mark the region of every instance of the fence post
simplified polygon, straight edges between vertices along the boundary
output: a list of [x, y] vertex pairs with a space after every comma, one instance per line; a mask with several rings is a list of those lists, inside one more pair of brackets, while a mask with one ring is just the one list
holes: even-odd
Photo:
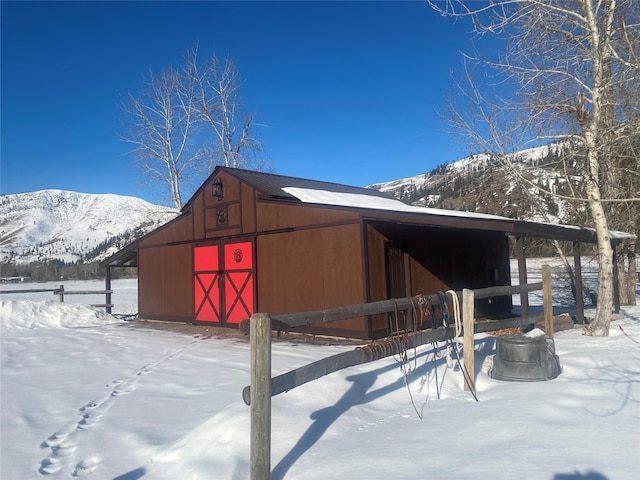
[[[107, 265], [106, 269], [105, 286], [105, 291], [111, 291], [111, 267]], [[111, 293], [106, 293], [105, 295], [106, 313], [111, 314], [112, 310], [111, 304], [112, 300]]]
[[553, 313], [552, 298], [552, 294], [551, 271], [550, 266], [545, 264], [542, 268], [543, 296], [543, 307], [545, 331], [547, 337], [553, 339], [554, 335]]
[[59, 291], [58, 293], [60, 302], [64, 302], [64, 285], [60, 285]]
[[574, 267], [574, 281], [575, 293], [576, 307], [577, 323], [581, 324], [585, 324], [584, 309], [583, 284], [582, 275], [580, 243], [574, 240], [573, 245]]
[[258, 314], [251, 315], [250, 324], [251, 368], [250, 388], [251, 420], [250, 453], [250, 480], [270, 480], [271, 404], [271, 317], [267, 314]]
[[464, 370], [463, 374], [466, 378], [464, 385], [464, 391], [475, 391], [475, 375], [474, 324], [474, 291], [463, 288], [462, 294], [463, 306], [462, 304], [463, 324], [463, 356]]

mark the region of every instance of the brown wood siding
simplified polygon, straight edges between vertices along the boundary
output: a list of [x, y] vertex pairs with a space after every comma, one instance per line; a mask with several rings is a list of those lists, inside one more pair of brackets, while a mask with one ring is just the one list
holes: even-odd
[[277, 230], [292, 227], [317, 226], [330, 224], [340, 222], [359, 222], [359, 214], [356, 212], [327, 207], [313, 206], [298, 204], [291, 205], [287, 203], [258, 201], [256, 214], [257, 220], [257, 230]]
[[240, 202], [225, 202], [212, 207], [205, 209], [205, 229], [207, 238], [215, 238], [223, 236], [236, 235], [241, 233], [241, 227]]
[[248, 185], [242, 183], [241, 192], [241, 212], [242, 232], [244, 233], [257, 231], [256, 213], [256, 193], [255, 189]]
[[[303, 230], [257, 237], [257, 311], [273, 314], [317, 310], [365, 302], [361, 273], [363, 269], [361, 247], [360, 224], [354, 224]], [[335, 322], [328, 325], [319, 325], [306, 331], [325, 332], [349, 331], [354, 336], [362, 337], [365, 327], [363, 317]]]
[[192, 238], [197, 238], [197, 239], [205, 237], [204, 220], [204, 197], [201, 192], [194, 198], [191, 206], [192, 216]]
[[[385, 274], [385, 267], [384, 246], [386, 238], [379, 232], [370, 225], [366, 225], [367, 237], [367, 246], [368, 262], [367, 269], [369, 277], [369, 301], [373, 302], [387, 299], [387, 292]], [[375, 315], [371, 317], [371, 330], [372, 336], [376, 338], [387, 334], [387, 314]]]
[[[237, 202], [240, 200], [241, 183], [238, 179], [223, 172], [222, 172], [213, 178], [210, 178], [208, 183], [201, 188], [201, 191], [204, 196], [205, 202], [205, 208], [217, 207], [220, 203]], [[223, 196], [221, 200], [212, 195], [212, 185], [215, 181], [221, 181], [223, 188]]]
[[[211, 179], [200, 191], [204, 199], [204, 235], [207, 238], [214, 238], [225, 236], [236, 235], [242, 233], [241, 226], [241, 207], [240, 203], [241, 197], [241, 182], [237, 179], [223, 172]], [[223, 198], [217, 198], [212, 195], [212, 184], [217, 181], [222, 182], [223, 194]]]
[[187, 212], [165, 226], [161, 227], [146, 237], [140, 240], [139, 247], [144, 248], [153, 245], [159, 245], [176, 242], [183, 242], [192, 239], [192, 214]]
[[191, 321], [193, 314], [193, 287], [192, 246], [188, 244], [148, 248], [140, 248], [138, 255], [138, 274], [140, 279], [138, 292], [139, 312], [139, 317], [145, 319], [151, 319], [185, 321]]

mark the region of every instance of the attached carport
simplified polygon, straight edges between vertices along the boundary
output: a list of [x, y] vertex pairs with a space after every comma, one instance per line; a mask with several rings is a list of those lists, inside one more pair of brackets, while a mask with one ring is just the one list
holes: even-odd
[[[520, 284], [527, 284], [527, 268], [525, 250], [525, 238], [533, 238], [562, 241], [572, 243], [573, 264], [575, 287], [576, 311], [577, 323], [585, 323], [584, 311], [583, 284], [580, 243], [597, 244], [597, 239], [595, 230], [591, 228], [574, 226], [531, 222], [519, 220], [514, 220], [513, 231], [508, 234], [515, 237]], [[625, 240], [636, 239], [635, 235], [629, 233], [610, 230], [609, 235], [614, 254], [613, 263], [614, 309], [617, 314], [620, 310], [620, 292], [618, 276], [618, 263], [616, 257], [616, 247]], [[528, 299], [526, 294], [521, 294], [522, 315], [528, 315]]]
[[[526, 239], [540, 239], [572, 243], [572, 250], [576, 305], [576, 319], [578, 323], [585, 323], [584, 310], [583, 283], [581, 259], [581, 244], [597, 244], [596, 230], [586, 227], [536, 222], [489, 215], [478, 215], [468, 212], [449, 211], [425, 208], [421, 210], [429, 214], [377, 210], [374, 215], [363, 217], [365, 221], [382, 226], [396, 225], [419, 230], [427, 227], [454, 228], [481, 231], [501, 232], [515, 239], [519, 284], [523, 285], [527, 284], [527, 259], [525, 251]], [[610, 230], [609, 234], [614, 254], [613, 262], [614, 270], [613, 280], [614, 284], [614, 307], [616, 313], [620, 311], [620, 292], [618, 278], [618, 263], [615, 257], [616, 248], [622, 241], [636, 239], [634, 234]], [[520, 295], [522, 316], [529, 314], [528, 294], [524, 293]]]

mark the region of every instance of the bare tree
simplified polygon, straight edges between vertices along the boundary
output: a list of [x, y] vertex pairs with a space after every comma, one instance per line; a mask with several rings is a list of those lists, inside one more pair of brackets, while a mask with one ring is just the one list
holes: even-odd
[[[600, 336], [608, 335], [613, 303], [613, 257], [606, 206], [616, 183], [616, 175], [610, 172], [619, 166], [611, 146], [625, 133], [624, 128], [637, 129], [640, 76], [640, 3], [632, 0], [493, 0], [479, 4], [465, 0], [440, 2], [429, 1], [432, 7], [443, 15], [456, 18], [463, 17], [471, 19], [477, 35], [497, 35], [505, 41], [506, 48], [502, 55], [491, 59], [469, 54], [465, 62], [468, 82], [458, 84], [467, 104], [454, 106], [453, 123], [489, 151], [509, 163], [509, 153], [525, 142], [558, 142], [576, 147], [568, 150], [576, 153], [562, 159], [582, 178], [580, 187], [564, 199], [586, 203], [597, 237], [599, 272], [599, 296], [595, 319], [585, 330], [585, 334]], [[640, 194], [628, 191], [629, 197], [614, 196], [616, 201], [637, 202]], [[518, 179], [525, 184], [531, 181], [519, 174]], [[559, 195], [551, 191], [544, 191], [549, 195]]]
[[182, 189], [190, 183], [194, 173], [200, 168], [203, 157], [203, 150], [195, 141], [199, 119], [199, 115], [195, 103], [195, 86], [190, 78], [184, 76], [172, 68], [163, 70], [159, 77], [150, 70], [145, 88], [136, 96], [130, 93], [122, 108], [127, 117], [127, 133], [121, 135], [121, 139], [134, 145], [132, 152], [147, 184], [160, 183], [165, 185], [169, 192], [171, 201], [176, 208], [181, 209], [183, 205], [182, 198]]
[[215, 165], [257, 169], [265, 167], [267, 163], [260, 163], [257, 157], [262, 148], [260, 142], [252, 135], [254, 115], [243, 115], [238, 91], [241, 84], [238, 70], [228, 57], [222, 65], [214, 55], [202, 65], [198, 65], [196, 48], [186, 55], [182, 69], [166, 68], [158, 77], [150, 70], [145, 88], [137, 95], [130, 94], [122, 106], [126, 119], [127, 132], [120, 135], [122, 140], [134, 145], [132, 152], [135, 156], [136, 162], [148, 184], [159, 183], [167, 187], [172, 203], [180, 210], [183, 205], [183, 193], [195, 187], [209, 175]]
[[198, 52], [196, 46], [187, 57], [186, 73], [196, 87], [196, 106], [213, 139], [209, 147], [209, 159], [213, 165], [221, 164], [232, 168], [262, 168], [265, 164], [257, 162], [257, 156], [262, 150], [262, 145], [253, 134], [254, 115], [244, 113], [239, 93], [239, 89], [242, 83], [238, 69], [232, 59], [227, 56], [223, 62], [214, 55], [202, 64], [198, 64]]

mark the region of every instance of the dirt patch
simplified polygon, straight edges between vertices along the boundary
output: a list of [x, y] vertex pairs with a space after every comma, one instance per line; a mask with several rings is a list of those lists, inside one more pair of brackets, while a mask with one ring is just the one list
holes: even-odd
[[201, 337], [233, 338], [244, 339], [248, 341], [250, 339], [237, 329], [206, 325], [197, 325], [188, 323], [161, 321], [139, 319], [134, 322], [137, 327], [171, 331], [183, 334]]

